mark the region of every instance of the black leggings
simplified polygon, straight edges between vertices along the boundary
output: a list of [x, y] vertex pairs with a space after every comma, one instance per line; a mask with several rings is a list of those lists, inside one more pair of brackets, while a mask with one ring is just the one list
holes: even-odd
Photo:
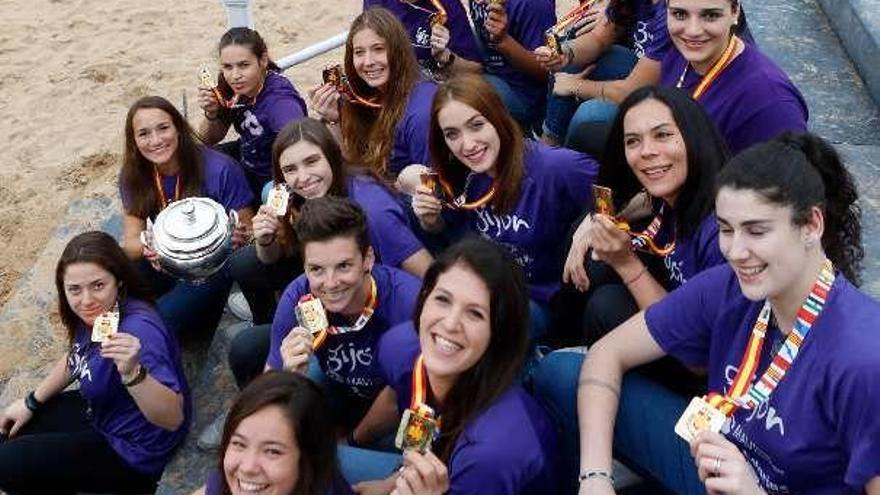
[[263, 264], [257, 256], [255, 246], [251, 245], [242, 248], [234, 253], [229, 262], [231, 276], [239, 285], [250, 307], [254, 324], [259, 325], [271, 323], [277, 306], [275, 293], [279, 291], [283, 291], [296, 277], [303, 273], [303, 264], [300, 256], [296, 254], [290, 257], [284, 257], [272, 264]]
[[80, 491], [100, 493], [138, 494], [151, 493], [155, 490], [158, 477], [138, 472], [128, 465], [111, 447], [103, 435], [94, 429], [88, 421], [86, 403], [77, 391], [68, 391], [50, 399], [36, 415], [11, 439], [0, 444], [0, 489], [10, 494], [75, 494]]

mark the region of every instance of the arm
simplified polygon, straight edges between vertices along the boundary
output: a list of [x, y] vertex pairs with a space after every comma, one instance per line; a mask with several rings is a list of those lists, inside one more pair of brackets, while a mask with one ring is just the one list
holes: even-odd
[[867, 495], [880, 495], [880, 476], [875, 476], [877, 477], [872, 478], [866, 486]]
[[123, 221], [123, 233], [122, 248], [130, 260], [135, 261], [140, 260], [143, 256], [144, 247], [140, 239], [140, 233], [145, 230], [146, 226], [145, 220], [124, 212]]
[[206, 493], [206, 488], [204, 485], [193, 491], [191, 495], [205, 495]]
[[[67, 387], [73, 380], [67, 365], [67, 353], [55, 363], [48, 374], [40, 383], [34, 391], [34, 397], [40, 403], [44, 403], [52, 397]], [[0, 431], [6, 433], [13, 438], [23, 426], [33, 417], [34, 413], [26, 406], [25, 399], [22, 398], [10, 404], [0, 415]]]
[[536, 58], [534, 54], [525, 48], [509, 35], [505, 35], [496, 45], [496, 49], [500, 53], [517, 69], [527, 74], [531, 79], [546, 83], [548, 79], [548, 75]]
[[595, 28], [587, 34], [574, 39], [572, 42], [573, 56], [569, 64], [581, 67], [585, 66], [594, 62], [612, 45], [619, 35], [620, 31], [619, 27], [608, 19], [604, 12], [602, 12]]
[[257, 258], [264, 264], [272, 264], [279, 260], [283, 255], [281, 245], [278, 241], [277, 237], [281, 227], [280, 222], [283, 221], [276, 216], [275, 213], [269, 205], [261, 205], [257, 213], [253, 219], [253, 230], [255, 238], [255, 242]]
[[[591, 469], [612, 471], [612, 443], [615, 420], [619, 402], [623, 374], [631, 368], [660, 358], [665, 354], [649, 333], [643, 312], [640, 312], [603, 338], [591, 348], [582, 367], [578, 384], [578, 417], [580, 436], [580, 472]], [[581, 484], [580, 493], [587, 494], [593, 488], [611, 488], [604, 479], [594, 478]]]
[[238, 222], [235, 226], [233, 234], [233, 245], [235, 248], [239, 248], [247, 244], [250, 240], [253, 230], [253, 221], [254, 215], [253, 208], [249, 206], [237, 210]]
[[204, 118], [200, 123], [198, 129], [198, 133], [202, 140], [207, 144], [215, 144], [220, 142], [227, 134], [229, 127], [229, 123], [225, 122], [219, 118], [220, 112], [220, 106], [212, 90], [206, 87], [198, 87], [198, 103], [204, 114]]
[[422, 248], [401, 263], [401, 268], [406, 271], [421, 279], [433, 261], [433, 257], [431, 255], [426, 249]]
[[358, 444], [367, 444], [387, 433], [394, 430], [399, 420], [397, 404], [397, 396], [394, 390], [387, 385], [377, 396], [370, 408], [363, 418], [351, 433], [351, 438]]
[[593, 81], [589, 79], [582, 80], [576, 88], [574, 94], [583, 99], [589, 99], [600, 98], [619, 105], [631, 92], [643, 86], [657, 84], [660, 80], [660, 62], [646, 57], [641, 57], [626, 79], [611, 81]]

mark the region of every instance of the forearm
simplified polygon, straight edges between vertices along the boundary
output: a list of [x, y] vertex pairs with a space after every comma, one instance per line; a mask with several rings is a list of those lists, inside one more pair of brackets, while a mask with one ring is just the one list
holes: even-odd
[[642, 310], [666, 296], [667, 292], [650, 273], [645, 265], [635, 255], [633, 261], [623, 266], [614, 267], [626, 287], [635, 300], [640, 310]]
[[276, 263], [280, 259], [282, 258], [283, 250], [276, 237], [271, 242], [264, 245], [257, 241], [255, 242], [257, 259], [264, 264], [268, 265]]
[[603, 20], [597, 21], [601, 24], [588, 34], [578, 37], [572, 41], [573, 54], [574, 54], [571, 64], [581, 68], [594, 62], [613, 44], [617, 30], [616, 25], [610, 22], [603, 16]]
[[362, 444], [371, 442], [376, 439], [393, 430], [399, 421], [399, 417], [396, 400], [396, 393], [390, 387], [386, 386], [379, 394], [364, 417], [352, 432], [352, 436], [356, 442]]
[[482, 72], [482, 67], [481, 62], [464, 59], [458, 56], [457, 55], [452, 64], [451, 68], [454, 73], [478, 73]]
[[406, 271], [421, 279], [433, 261], [431, 254], [426, 249], [422, 248], [401, 263], [401, 268]]
[[496, 49], [500, 53], [517, 69], [523, 72], [532, 79], [539, 82], [546, 83], [548, 79], [547, 71], [543, 69], [532, 52], [527, 50], [508, 34], [496, 45]]
[[124, 212], [123, 217], [123, 232], [122, 249], [130, 260], [137, 261], [143, 258], [143, 245], [140, 238], [140, 233], [144, 230], [146, 225], [145, 220], [130, 214]]
[[198, 129], [198, 133], [203, 142], [207, 144], [216, 144], [223, 140], [228, 131], [229, 125], [220, 120], [220, 119], [216, 117], [212, 120], [206, 118], [201, 121]]
[[36, 400], [43, 403], [59, 393], [72, 383], [73, 378], [67, 365], [68, 354], [66, 353], [55, 362], [47, 375], [39, 384], [34, 391]]
[[577, 391], [577, 405], [580, 436], [580, 472], [590, 469], [612, 471], [612, 449], [615, 420], [619, 403], [623, 371], [617, 362], [603, 355], [601, 342], [591, 348], [581, 369]]
[[184, 419], [183, 406], [183, 396], [157, 381], [148, 373], [145, 379], [139, 383], [127, 388], [128, 391], [141, 411], [148, 421], [168, 431], [174, 431], [180, 426]]

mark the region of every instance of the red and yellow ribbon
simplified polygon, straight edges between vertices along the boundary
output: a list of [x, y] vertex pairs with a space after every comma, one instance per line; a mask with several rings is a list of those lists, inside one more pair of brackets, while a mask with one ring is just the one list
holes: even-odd
[[154, 165], [154, 181], [160, 204], [160, 209], [163, 209], [168, 206], [171, 202], [179, 200], [181, 195], [180, 182], [180, 176], [179, 174], [175, 176], [175, 191], [173, 200], [170, 200], [166, 197], [158, 169], [158, 167]]
[[[352, 326], [330, 326], [326, 329], [321, 331], [316, 334], [313, 340], [313, 349], [316, 350], [324, 343], [329, 335], [333, 335], [356, 332], [362, 330], [369, 321], [378, 305], [377, 285], [372, 275], [368, 275], [370, 283], [370, 290], [364, 307], [360, 315]], [[310, 293], [305, 296], [310, 296]]]

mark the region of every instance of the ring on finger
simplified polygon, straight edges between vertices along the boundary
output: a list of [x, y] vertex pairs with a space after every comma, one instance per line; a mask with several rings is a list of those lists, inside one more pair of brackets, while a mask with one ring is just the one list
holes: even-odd
[[714, 458], [714, 459], [712, 470], [712, 474], [715, 478], [716, 477], [720, 476], [721, 472], [721, 469], [722, 459], [719, 457]]

